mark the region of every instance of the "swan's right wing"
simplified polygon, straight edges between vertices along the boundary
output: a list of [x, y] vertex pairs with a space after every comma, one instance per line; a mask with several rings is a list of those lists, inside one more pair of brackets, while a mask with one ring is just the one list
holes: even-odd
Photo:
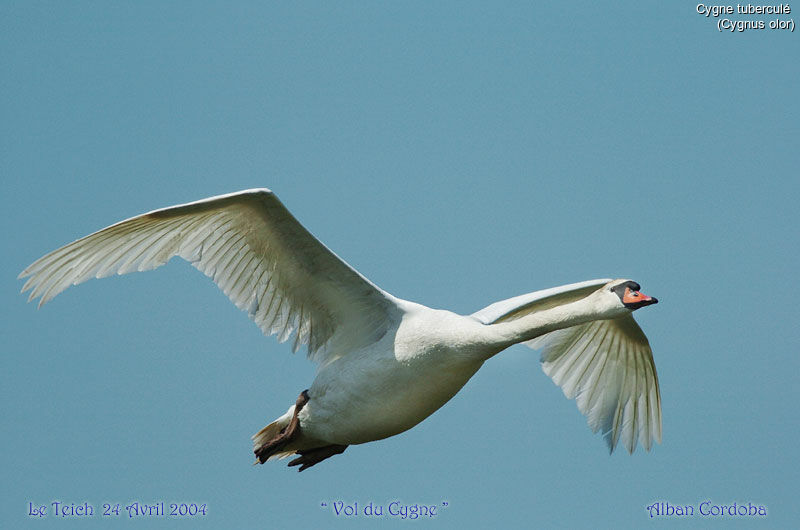
[[245, 310], [266, 335], [276, 334], [281, 342], [295, 334], [294, 349], [307, 343], [310, 358], [320, 362], [329, 360], [329, 342], [337, 343], [337, 351], [346, 351], [379, 340], [395, 317], [396, 306], [390, 296], [361, 275], [327, 248], [301, 225], [269, 189], [256, 189], [229, 194], [153, 211], [125, 220], [73, 242], [42, 257], [24, 270], [19, 277], [29, 277], [22, 290], [32, 290], [29, 300], [41, 296], [40, 306], [68, 287], [90, 279], [158, 268], [174, 256], [180, 256], [211, 278], [240, 309]]
[[648, 451], [654, 440], [660, 443], [662, 435], [661, 404], [658, 380], [652, 352], [647, 339], [631, 314], [611, 320], [599, 320], [551, 332], [524, 343], [533, 348], [543, 350], [541, 357], [543, 370], [563, 391], [568, 399], [576, 398], [578, 408], [586, 417], [593, 432], [601, 431], [612, 453], [620, 438], [629, 452], [633, 452], [638, 440]]

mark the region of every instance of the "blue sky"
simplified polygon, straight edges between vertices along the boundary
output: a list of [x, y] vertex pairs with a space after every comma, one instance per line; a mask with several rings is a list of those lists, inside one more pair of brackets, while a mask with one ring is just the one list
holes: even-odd
[[[3, 176], [2, 335], [2, 527], [30, 526], [27, 504], [165, 502], [205, 502], [209, 514], [192, 522], [204, 528], [372, 526], [370, 518], [335, 516], [333, 502], [440, 506], [433, 524], [445, 528], [497, 527], [632, 528], [669, 525], [674, 518], [650, 518], [645, 507], [659, 500], [675, 505], [751, 503], [768, 507], [764, 528], [797, 525], [798, 440], [798, 215], [800, 148], [800, 44], [796, 33], [769, 30], [722, 33], [689, 2], [555, 3], [303, 3], [160, 3], [4, 2], [0, 7], [3, 70], [0, 172]], [[537, 353], [518, 345], [491, 359], [452, 401], [414, 429], [388, 440], [356, 447], [302, 474], [277, 463], [253, 468], [249, 436], [286, 409], [313, 379], [314, 365], [260, 332], [204, 275], [178, 260], [154, 272], [89, 282], [65, 292], [39, 311], [19, 294], [18, 271], [45, 253], [113, 222], [152, 209], [251, 187], [270, 187], [312, 233], [378, 285], [400, 297], [464, 314], [523, 292], [600, 277], [631, 277], [662, 303], [636, 313], [655, 353], [662, 394], [664, 442], [649, 452], [607, 454], [602, 438], [591, 433], [577, 409], [540, 370]], [[688, 525], [715, 527], [733, 521], [695, 515]], [[170, 521], [154, 518], [134, 522], [139, 528], [162, 527]], [[37, 527], [85, 526], [49, 517]], [[121, 517], [92, 522], [115, 528], [124, 524]]]

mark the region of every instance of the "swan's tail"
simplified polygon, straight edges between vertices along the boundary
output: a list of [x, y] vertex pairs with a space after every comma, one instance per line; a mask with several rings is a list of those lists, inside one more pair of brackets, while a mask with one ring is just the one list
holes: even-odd
[[287, 413], [263, 428], [259, 432], [252, 436], [253, 444], [253, 451], [257, 455], [254, 465], [277, 459], [285, 458], [296, 453], [296, 449], [285, 449], [285, 444], [275, 445], [274, 442], [279, 439], [289, 425], [292, 418], [295, 406], [291, 406]]
[[343, 453], [348, 446], [339, 444], [314, 444], [309, 440], [303, 440], [299, 424], [298, 414], [309, 400], [308, 391], [302, 391], [295, 404], [282, 416], [262, 429], [252, 437], [254, 442], [255, 465], [271, 460], [284, 458], [290, 455], [299, 454], [299, 457], [289, 462], [289, 466], [300, 466], [298, 471], [303, 471], [332, 456]]

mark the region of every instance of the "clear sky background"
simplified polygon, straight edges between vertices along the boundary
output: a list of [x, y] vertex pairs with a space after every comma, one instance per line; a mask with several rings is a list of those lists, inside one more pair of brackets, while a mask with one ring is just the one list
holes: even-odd
[[[24, 2], [0, 3], [2, 227], [2, 311], [0, 527], [27, 526], [30, 503], [206, 502], [209, 514], [193, 522], [205, 528], [340, 527], [376, 525], [368, 517], [338, 518], [330, 507], [334, 501], [438, 505], [438, 517], [423, 524], [445, 528], [502, 527], [627, 528], [666, 527], [675, 519], [649, 519], [647, 504], [764, 504], [767, 519], [693, 517], [688, 526], [790, 527], [798, 525], [798, 296], [800, 164], [800, 34], [782, 31], [721, 32], [689, 2], [417, 3], [172, 3]], [[515, 345], [487, 363], [454, 399], [416, 428], [388, 440], [355, 447], [300, 475], [279, 462], [253, 468], [250, 436], [284, 411], [313, 380], [314, 365], [259, 330], [204, 276], [180, 259], [154, 272], [97, 280], [70, 289], [39, 311], [19, 294], [18, 273], [37, 257], [90, 232], [147, 210], [252, 187], [270, 187], [309, 230], [375, 283], [399, 297], [465, 314], [524, 292], [600, 277], [631, 277], [662, 303], [636, 313], [654, 351], [662, 391], [664, 441], [650, 452], [608, 454], [602, 439], [540, 369], [537, 352]], [[124, 510], [120, 518], [92, 521], [113, 528], [164, 527], [169, 521], [152, 518], [128, 524]], [[88, 527], [50, 517], [36, 528]], [[772, 20], [755, 15], [730, 17], [737, 20]], [[381, 525], [400, 524], [386, 515]]]

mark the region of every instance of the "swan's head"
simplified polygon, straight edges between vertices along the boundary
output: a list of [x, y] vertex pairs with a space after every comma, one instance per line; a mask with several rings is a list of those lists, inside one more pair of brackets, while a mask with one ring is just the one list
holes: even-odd
[[658, 303], [658, 299], [646, 295], [640, 292], [640, 286], [637, 282], [630, 280], [622, 279], [610, 282], [602, 288], [604, 294], [616, 297], [614, 302], [631, 311], [633, 311], [642, 307]]

